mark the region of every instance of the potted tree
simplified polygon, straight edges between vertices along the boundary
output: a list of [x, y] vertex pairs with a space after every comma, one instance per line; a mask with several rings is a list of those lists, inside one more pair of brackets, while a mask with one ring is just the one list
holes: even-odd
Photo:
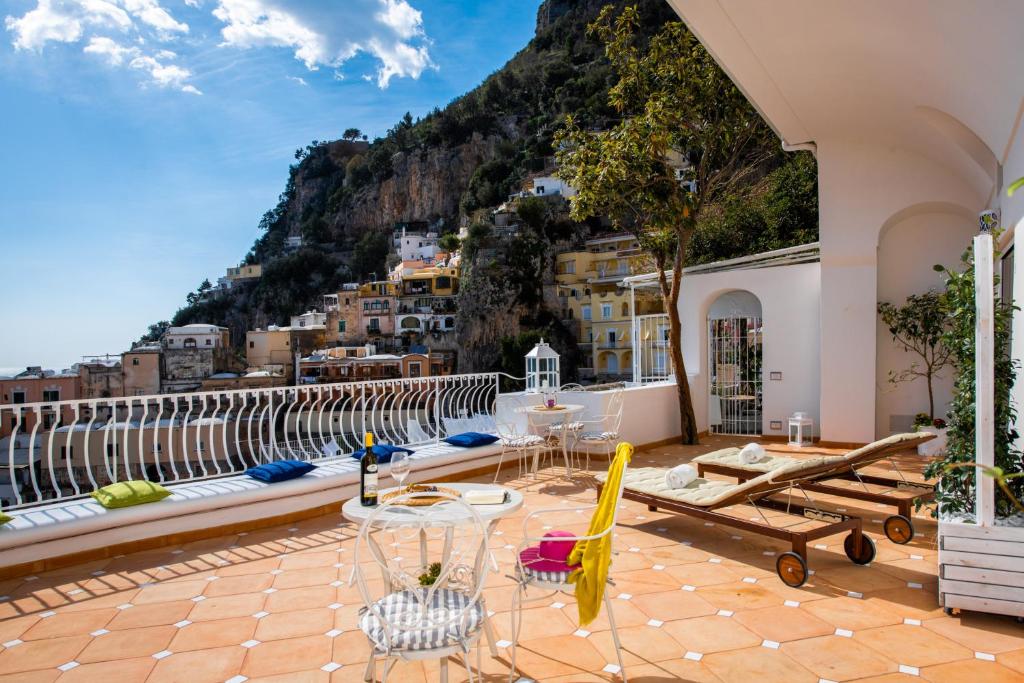
[[937, 438], [918, 447], [919, 454], [930, 456], [944, 454], [946, 447], [946, 421], [935, 416], [934, 383], [942, 371], [951, 365], [951, 351], [944, 342], [944, 337], [950, 327], [944, 293], [930, 291], [923, 294], [910, 295], [902, 305], [879, 301], [878, 313], [896, 345], [915, 357], [909, 367], [899, 370], [890, 370], [888, 380], [893, 386], [922, 379], [927, 383], [928, 412], [915, 415], [914, 429], [935, 432]]

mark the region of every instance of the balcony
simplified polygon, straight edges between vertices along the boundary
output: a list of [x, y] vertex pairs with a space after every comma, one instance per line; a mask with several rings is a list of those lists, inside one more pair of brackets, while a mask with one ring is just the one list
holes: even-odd
[[[0, 534], [2, 571], [0, 675], [16, 680], [235, 681], [264, 679], [362, 680], [368, 642], [358, 626], [361, 595], [349, 582], [356, 526], [338, 517], [338, 504], [355, 493], [355, 461], [348, 456], [365, 428], [417, 450], [411, 481], [492, 481], [498, 450], [443, 453], [436, 439], [504, 405], [497, 375], [463, 375], [443, 378], [102, 401], [114, 427], [78, 429], [76, 421], [58, 435], [124, 445], [112, 463], [115, 476], [136, 476], [157, 461], [169, 467], [164, 481], [176, 494], [164, 502], [106, 513], [115, 524], [83, 518], [50, 524], [76, 530], [58, 541], [20, 544], [27, 530], [18, 522]], [[840, 536], [826, 538], [809, 550], [815, 573], [801, 590], [787, 587], [775, 576], [775, 559], [787, 547], [767, 537], [730, 530], [626, 500], [620, 510], [610, 593], [631, 680], [848, 680], [913, 670], [932, 680], [966, 671], [1008, 682], [1021, 676], [1024, 635], [1012, 621], [986, 617], [964, 623], [943, 614], [937, 603], [935, 524], [924, 509], [914, 517], [919, 537], [909, 546], [895, 545], [885, 537], [871, 507], [853, 502], [850, 513], [863, 515], [879, 554], [869, 567], [846, 562]], [[524, 612], [515, 677], [541, 681], [609, 680], [615, 656], [605, 616], [580, 631], [572, 595], [542, 601]], [[511, 558], [523, 526], [521, 514], [497, 522], [491, 544], [496, 564], [484, 592], [494, 629], [497, 657], [481, 645], [485, 680], [508, 680]], [[593, 477], [585, 474], [569, 479], [558, 461], [523, 479], [507, 461], [498, 481], [524, 495], [526, 512], [593, 502]], [[621, 437], [639, 444], [658, 444], [673, 435], [675, 385], [626, 388]], [[60, 478], [39, 498], [34, 487], [50, 480], [47, 439], [39, 435], [38, 444], [25, 443], [23, 461], [44, 465], [21, 486], [14, 516], [87, 508], [85, 495]], [[258, 487], [237, 474], [252, 458], [296, 457], [316, 461], [318, 478]], [[751, 437], [715, 436], [699, 447], [661, 446], [638, 450], [631, 467], [669, 467], [711, 450], [746, 443]], [[438, 681], [437, 662], [399, 661], [391, 672], [396, 680]], [[573, 393], [595, 415], [605, 410], [610, 391]], [[566, 512], [556, 522], [561, 528], [584, 529], [586, 517]], [[467, 681], [462, 655], [450, 659], [451, 680]], [[914, 455], [899, 459], [917, 482], [922, 461]], [[840, 450], [811, 447], [806, 455], [835, 454]], [[151, 448], [173, 434], [174, 448]], [[34, 406], [29, 404], [21, 429], [28, 429]], [[341, 452], [328, 456], [323, 449], [333, 441]], [[417, 423], [423, 434], [409, 431], [409, 418]], [[764, 447], [792, 454], [777, 442]], [[382, 486], [392, 485], [385, 465]]]

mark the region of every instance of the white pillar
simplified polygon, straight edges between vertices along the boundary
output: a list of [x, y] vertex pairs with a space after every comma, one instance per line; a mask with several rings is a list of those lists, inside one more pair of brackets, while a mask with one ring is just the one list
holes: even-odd
[[[992, 235], [987, 232], [973, 237], [976, 312], [975, 337], [975, 395], [976, 462], [983, 467], [994, 467], [994, 432], [995, 428], [994, 411], [994, 300], [993, 251]], [[979, 526], [990, 526], [994, 523], [995, 501], [994, 481], [979, 470], [976, 474], [976, 521]]]
[[635, 288], [633, 284], [629, 284], [630, 298], [631, 325], [632, 355], [632, 368], [633, 382], [639, 384], [642, 380], [640, 356], [642, 352], [637, 323]]

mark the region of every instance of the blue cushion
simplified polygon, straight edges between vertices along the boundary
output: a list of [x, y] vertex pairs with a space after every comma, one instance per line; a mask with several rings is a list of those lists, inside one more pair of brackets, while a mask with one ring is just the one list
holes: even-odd
[[477, 447], [492, 444], [500, 439], [494, 435], [475, 432], [466, 432], [448, 437], [442, 440], [452, 445], [463, 447]]
[[317, 467], [307, 462], [295, 460], [283, 460], [264, 464], [246, 470], [246, 474], [255, 479], [269, 483], [274, 483], [300, 477]]
[[[402, 452], [411, 454], [415, 451], [403, 447], [386, 444], [382, 444], [378, 443], [371, 447], [374, 454], [377, 458], [378, 464], [385, 464], [390, 463], [393, 454], [397, 452]], [[360, 449], [352, 454], [352, 458], [361, 459], [365, 452], [365, 449]]]

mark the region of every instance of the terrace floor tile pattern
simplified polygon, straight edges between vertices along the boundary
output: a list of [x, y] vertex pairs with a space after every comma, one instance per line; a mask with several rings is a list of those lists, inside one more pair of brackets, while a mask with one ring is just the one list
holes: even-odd
[[[615, 543], [613, 603], [630, 680], [649, 683], [673, 681], [946, 681], [1024, 681], [1024, 628], [1011, 619], [970, 613], [946, 616], [937, 603], [935, 524], [924, 509], [915, 519], [917, 538], [903, 547], [886, 540], [876, 520], [887, 514], [873, 506], [822, 497], [823, 503], [866, 518], [866, 530], [878, 545], [878, 556], [869, 567], [852, 566], [842, 552], [842, 535], [818, 540], [808, 552], [813, 574], [801, 589], [787, 588], [774, 574], [775, 557], [788, 548], [778, 541], [624, 502]], [[369, 647], [358, 626], [359, 592], [348, 584], [357, 528], [335, 515], [152, 550], [0, 582], [0, 658], [0, 683], [211, 681], [361, 681]], [[528, 680], [560, 683], [617, 680], [615, 652], [606, 614], [579, 631], [574, 595], [562, 595], [526, 603], [517, 657], [519, 676]], [[593, 480], [585, 474], [566, 481], [559, 466], [522, 481], [503, 475], [504, 483], [525, 493], [525, 509], [499, 523], [492, 545], [501, 568], [489, 576], [485, 596], [498, 640], [510, 639], [511, 564], [525, 515], [532, 510], [593, 502]], [[637, 466], [677, 464], [703, 452], [741, 443], [732, 437], [707, 437], [701, 447], [662, 446], [638, 454]], [[438, 663], [398, 662], [388, 680], [422, 683], [439, 680]], [[507, 681], [509, 648], [500, 646], [497, 659], [482, 651], [485, 680]], [[585, 530], [588, 517], [568, 511], [543, 524], [578, 532]], [[461, 656], [450, 661], [451, 681], [468, 680]], [[901, 460], [918, 472], [924, 464], [910, 456]], [[748, 519], [757, 513], [739, 506], [731, 511]], [[791, 452], [785, 445], [765, 444], [771, 450]], [[786, 519], [769, 511], [772, 521]], [[804, 453], [835, 452], [816, 448]]]

